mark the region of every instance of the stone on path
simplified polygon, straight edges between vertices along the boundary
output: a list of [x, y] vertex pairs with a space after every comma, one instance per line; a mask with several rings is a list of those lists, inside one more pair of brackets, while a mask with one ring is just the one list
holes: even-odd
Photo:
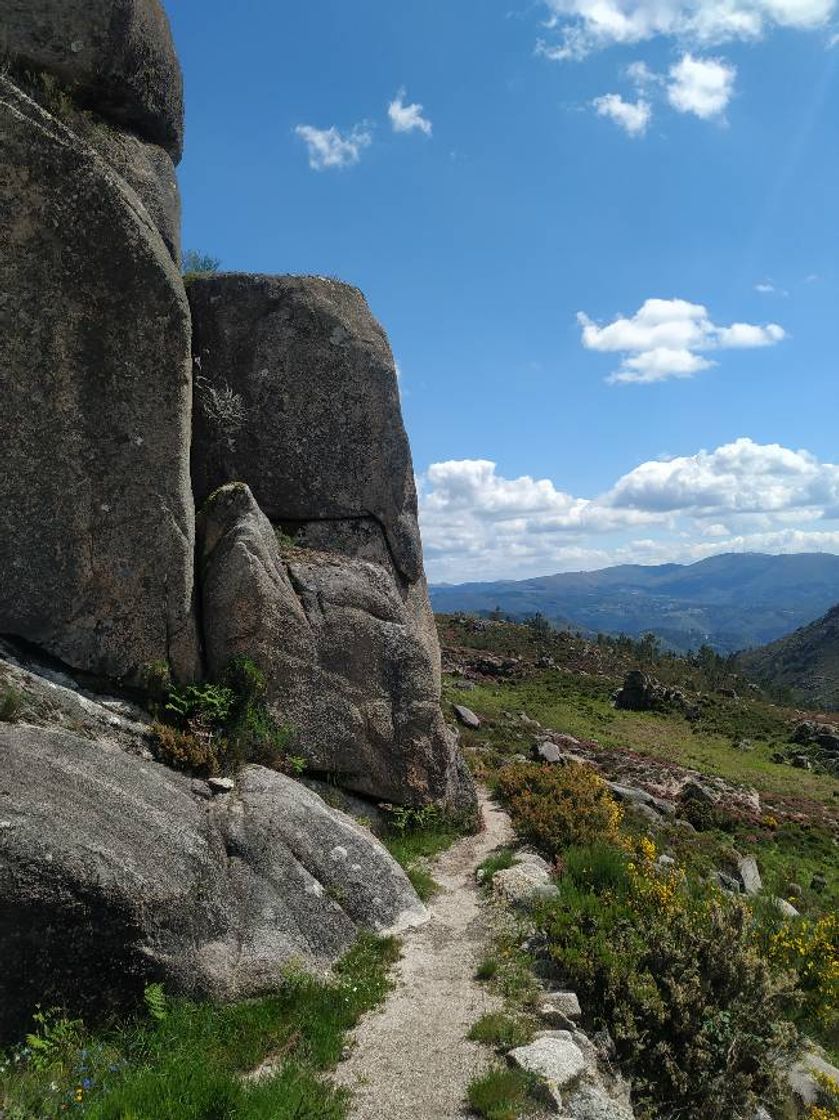
[[585, 1073], [587, 1066], [586, 1059], [568, 1031], [555, 1031], [548, 1037], [539, 1038], [529, 1045], [512, 1050], [508, 1056], [509, 1060], [521, 1069], [537, 1077], [542, 1083], [548, 1097], [560, 1110], [563, 1104], [562, 1093]]

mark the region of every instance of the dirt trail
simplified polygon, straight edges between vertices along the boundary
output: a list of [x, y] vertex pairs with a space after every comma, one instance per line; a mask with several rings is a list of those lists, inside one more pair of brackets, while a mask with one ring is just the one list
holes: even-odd
[[365, 1018], [355, 1032], [353, 1054], [338, 1070], [337, 1081], [356, 1093], [350, 1115], [352, 1120], [453, 1120], [470, 1114], [463, 1104], [469, 1081], [493, 1062], [490, 1049], [465, 1038], [472, 1024], [486, 1012], [501, 1006], [473, 976], [490, 934], [475, 881], [475, 869], [496, 848], [512, 840], [509, 818], [482, 796], [483, 831], [456, 844], [435, 862], [432, 873], [442, 888], [430, 904], [431, 921], [405, 936], [403, 956], [397, 968], [397, 987], [382, 1007]]

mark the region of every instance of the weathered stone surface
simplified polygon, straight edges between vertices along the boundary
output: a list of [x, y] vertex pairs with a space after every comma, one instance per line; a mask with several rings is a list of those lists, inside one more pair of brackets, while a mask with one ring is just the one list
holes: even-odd
[[795, 919], [801, 916], [799, 911], [790, 903], [786, 900], [779, 897], [772, 898], [772, 903], [782, 916], [789, 919]]
[[0, 48], [16, 70], [53, 74], [78, 104], [94, 109], [98, 115], [131, 129], [142, 137], [166, 149], [176, 161], [180, 158], [183, 141], [183, 82], [167, 18], [160, 0], [2, 0], [0, 7]]
[[189, 311], [179, 273], [138, 197], [86, 143], [20, 93], [7, 79], [0, 79], [0, 225], [0, 382], [2, 386], [0, 496], [0, 631], [34, 642], [73, 667], [112, 677], [140, 678], [149, 663], [168, 660], [181, 677], [196, 672], [197, 659], [192, 607], [194, 516], [189, 477], [190, 398]]
[[294, 731], [294, 752], [305, 757], [311, 770], [334, 776], [345, 788], [399, 803], [420, 804], [433, 799], [461, 809], [474, 807], [474, 789], [440, 709], [434, 666], [390, 575], [381, 565], [308, 550], [280, 551], [273, 528], [244, 484], [233, 484], [215, 492], [199, 518], [201, 589], [207, 666], [216, 675], [237, 654], [252, 657], [267, 676], [270, 702], [279, 720]]
[[570, 1120], [634, 1120], [634, 1113], [631, 1107], [623, 1101], [614, 1099], [602, 1086], [596, 1083], [582, 1083], [569, 1094], [563, 1094], [563, 1110]]
[[6, 716], [9, 722], [23, 722], [35, 726], [67, 730], [121, 749], [145, 758], [151, 758], [154, 741], [149, 714], [120, 698], [90, 692], [69, 674], [55, 670], [42, 661], [4, 641], [0, 641], [0, 697], [13, 696], [17, 700]]
[[619, 709], [637, 711], [665, 711], [671, 709], [684, 709], [687, 705], [686, 699], [681, 690], [664, 686], [647, 674], [640, 670], [632, 670], [626, 674], [621, 690], [615, 696], [615, 706]]
[[821, 1092], [818, 1076], [829, 1078], [839, 1084], [839, 1070], [814, 1049], [810, 1048], [786, 1073], [790, 1087], [797, 1102], [805, 1106], [812, 1106], [819, 1103]]
[[477, 729], [481, 727], [481, 722], [478, 716], [470, 709], [462, 705], [454, 704], [453, 710], [459, 722], [468, 728]]
[[578, 997], [575, 992], [549, 992], [540, 997], [539, 1008], [539, 1013], [544, 1019], [553, 1015], [561, 1015], [567, 1019], [580, 1019], [582, 1012]]
[[426, 913], [401, 869], [371, 834], [297, 783], [272, 771], [250, 766], [239, 775], [234, 791], [209, 799], [184, 776], [66, 732], [0, 724], [0, 958], [0, 1035], [19, 1028], [38, 1002], [82, 1012], [135, 999], [149, 980], [162, 980], [170, 991], [224, 999], [248, 997], [275, 988], [291, 959], [322, 969], [350, 947], [360, 928], [398, 932], [425, 919]]
[[[394, 361], [385, 334], [372, 315], [360, 291], [325, 278], [229, 274], [197, 279], [188, 287], [194, 322], [194, 355], [201, 374], [197, 380], [193, 478], [199, 503], [217, 487], [235, 479], [247, 482], [265, 516], [316, 547], [393, 565], [409, 584], [422, 579], [422, 562], [411, 455], [401, 415]], [[241, 399], [245, 420], [232, 432], [214, 421], [207, 395], [229, 387]]]
[[587, 1064], [585, 1057], [568, 1032], [557, 1031], [548, 1036], [540, 1037], [529, 1045], [512, 1050], [508, 1056], [510, 1061], [524, 1071], [533, 1075], [541, 1081], [554, 1104], [560, 1109], [563, 1104], [563, 1090], [572, 1085], [586, 1072]]
[[493, 894], [512, 905], [526, 908], [539, 898], [555, 896], [558, 892], [551, 880], [550, 873], [535, 863], [526, 862], [495, 872], [492, 881]]
[[181, 202], [175, 167], [170, 155], [162, 147], [144, 142], [128, 132], [112, 129], [91, 129], [84, 135], [136, 193], [161, 236], [176, 265], [180, 267], [181, 251]]
[[737, 866], [737, 875], [739, 879], [744, 893], [750, 896], [758, 895], [762, 889], [762, 881], [756, 859], [752, 856], [738, 858]]

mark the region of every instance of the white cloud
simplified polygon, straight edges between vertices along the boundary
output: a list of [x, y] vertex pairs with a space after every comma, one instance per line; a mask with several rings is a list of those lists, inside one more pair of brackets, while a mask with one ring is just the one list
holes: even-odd
[[671, 106], [681, 113], [692, 113], [702, 119], [709, 119], [720, 116], [724, 113], [733, 95], [737, 68], [720, 58], [697, 58], [687, 52], [679, 61], [670, 68], [667, 95]]
[[607, 499], [612, 506], [657, 512], [690, 511], [719, 518], [720, 513], [779, 513], [790, 509], [800, 515], [805, 509], [830, 507], [839, 497], [839, 467], [821, 463], [807, 451], [789, 449], [777, 444], [760, 445], [747, 438], [741, 438], [712, 452], [701, 451], [695, 455], [645, 463], [617, 481]]
[[596, 98], [592, 103], [598, 115], [612, 119], [618, 125], [630, 136], [642, 136], [646, 131], [652, 116], [650, 103], [641, 97], [635, 102], [625, 101], [619, 94], [611, 93]]
[[706, 307], [679, 299], [648, 299], [631, 318], [620, 316], [605, 326], [600, 326], [582, 311], [576, 317], [582, 329], [582, 344], [586, 349], [623, 354], [622, 366], [608, 378], [613, 383], [647, 383], [669, 379], [690, 377], [716, 364], [701, 354], [715, 350], [754, 348], [775, 345], [786, 337], [784, 329], [777, 324], [757, 325], [745, 323], [717, 326], [711, 321]]
[[458, 460], [433, 464], [419, 480], [421, 520], [430, 572], [434, 580], [511, 578], [627, 562], [653, 563], [694, 560], [725, 551], [839, 551], [839, 465], [821, 462], [809, 452], [742, 438], [714, 450], [643, 463], [616, 481], [606, 493], [587, 499], [560, 490], [550, 479], [505, 478], [491, 460]]
[[405, 104], [406, 91], [404, 87], [390, 103], [388, 109], [388, 113], [394, 132], [407, 133], [417, 130], [428, 136], [432, 135], [432, 122], [423, 115], [423, 105], [417, 103]]
[[356, 126], [348, 133], [342, 133], [334, 126], [328, 129], [318, 129], [310, 125], [298, 125], [295, 130], [296, 135], [306, 143], [308, 151], [309, 165], [313, 170], [341, 169], [358, 164], [362, 151], [372, 144], [372, 135], [368, 125], [361, 124]]
[[699, 47], [735, 41], [757, 40], [774, 28], [792, 28], [804, 30], [826, 27], [836, 9], [836, 0], [633, 0], [632, 4], [624, 0], [544, 0], [550, 15], [546, 25], [558, 38], [540, 42], [537, 49], [543, 55], [554, 60], [581, 58], [595, 50], [615, 44], [633, 45], [659, 37], [673, 38], [684, 44]]

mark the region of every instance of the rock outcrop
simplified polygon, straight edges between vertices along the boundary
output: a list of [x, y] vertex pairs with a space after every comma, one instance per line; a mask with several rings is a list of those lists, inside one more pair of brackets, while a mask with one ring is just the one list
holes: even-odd
[[0, 214], [4, 243], [0, 260], [0, 377], [2, 385], [0, 500], [0, 632], [26, 638], [76, 668], [110, 677], [140, 680], [148, 664], [168, 661], [181, 677], [199, 671], [192, 613], [194, 516], [189, 477], [191, 377], [189, 311], [180, 275], [139, 197], [86, 142], [20, 92], [7, 78], [0, 78]]
[[279, 546], [275, 530], [244, 483], [233, 483], [213, 493], [199, 518], [201, 604], [208, 671], [215, 676], [238, 654], [253, 658], [266, 676], [269, 701], [277, 719], [294, 732], [294, 752], [305, 756], [310, 770], [333, 776], [342, 786], [374, 797], [413, 805], [435, 800], [455, 809], [472, 808], [474, 793], [452, 735], [442, 718], [437, 682], [424, 641], [388, 570], [382, 565], [336, 553]]
[[[440, 709], [440, 656], [423, 570], [413, 472], [389, 344], [357, 289], [319, 278], [225, 276], [197, 280], [188, 299], [180, 269], [180, 200], [175, 173], [183, 142], [183, 85], [167, 19], [159, 0], [0, 0], [0, 449], [0, 1035], [22, 1028], [37, 1003], [81, 1012], [132, 1005], [148, 980], [196, 997], [243, 998], [276, 988], [290, 960], [323, 969], [347, 951], [361, 928], [396, 932], [426, 915], [402, 870], [367, 830], [288, 777], [256, 766], [203, 783], [153, 762], [160, 736], [138, 702], [156, 687], [217, 679], [236, 655], [251, 657], [264, 672], [271, 715], [291, 730], [312, 782], [335, 779], [354, 794], [406, 804], [473, 810], [474, 788]], [[196, 556], [196, 496], [205, 506]]]
[[[422, 557], [411, 455], [401, 415], [395, 366], [386, 336], [357, 289], [326, 278], [231, 274], [199, 278], [188, 286], [193, 316], [197, 384], [192, 468], [198, 505], [217, 487], [234, 480], [247, 482], [265, 516], [313, 548], [333, 550], [392, 566], [410, 585], [422, 579]], [[228, 389], [239, 398], [242, 412], [238, 423], [230, 424], [213, 404]]]
[[3, 965], [0, 1035], [22, 1027], [37, 1002], [89, 1013], [109, 1003], [130, 1005], [152, 979], [195, 997], [244, 998], [276, 988], [291, 960], [322, 969], [349, 948], [361, 927], [396, 933], [425, 920], [426, 913], [401, 869], [369, 832], [291, 779], [256, 766], [244, 769], [231, 792], [213, 796], [210, 786], [64, 731], [0, 724], [0, 955]]
[[615, 697], [615, 705], [618, 709], [634, 711], [655, 711], [684, 710], [688, 707], [686, 697], [681, 690], [663, 685], [641, 670], [631, 670], [626, 675], [622, 687]]
[[183, 143], [183, 83], [168, 21], [160, 0], [4, 0], [0, 8], [0, 48], [16, 72], [51, 75], [78, 104], [93, 108], [103, 119], [122, 126], [168, 151], [176, 162], [180, 159]]

